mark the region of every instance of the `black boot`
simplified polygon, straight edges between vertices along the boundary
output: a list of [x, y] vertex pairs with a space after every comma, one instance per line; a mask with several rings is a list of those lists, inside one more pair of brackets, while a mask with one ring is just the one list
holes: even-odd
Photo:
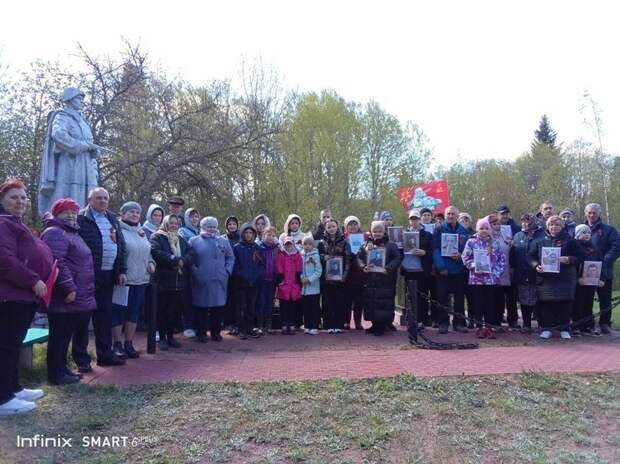
[[138, 358], [139, 358], [139, 354], [137, 350], [136, 351], [133, 345], [132, 341], [125, 341], [124, 344], [124, 350], [128, 357], [133, 359]]
[[114, 342], [113, 345], [113, 352], [116, 357], [120, 359], [126, 359], [129, 355], [124, 351], [123, 346], [121, 342]]

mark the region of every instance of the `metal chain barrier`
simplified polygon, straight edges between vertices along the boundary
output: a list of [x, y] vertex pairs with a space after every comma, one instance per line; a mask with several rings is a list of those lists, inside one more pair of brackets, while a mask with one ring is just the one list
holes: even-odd
[[[407, 296], [410, 300], [411, 309], [407, 311], [407, 321], [409, 340], [411, 344], [423, 349], [436, 349], [440, 350], [455, 349], [470, 349], [479, 348], [479, 343], [453, 343], [437, 342], [430, 339], [418, 330], [417, 315], [417, 298], [413, 295], [420, 295], [428, 302], [436, 307], [445, 310], [447, 314], [460, 319], [466, 322], [472, 322], [476, 325], [483, 325], [490, 328], [496, 329], [504, 329], [501, 325], [490, 324], [456, 312], [450, 307], [443, 304], [417, 289], [417, 281], [411, 280], [407, 282]], [[616, 306], [620, 305], [620, 296], [611, 298], [611, 306], [569, 324], [568, 328], [573, 328], [582, 324], [592, 321], [597, 317], [604, 313], [611, 312]], [[551, 331], [565, 329], [567, 325], [560, 325], [544, 329]]]

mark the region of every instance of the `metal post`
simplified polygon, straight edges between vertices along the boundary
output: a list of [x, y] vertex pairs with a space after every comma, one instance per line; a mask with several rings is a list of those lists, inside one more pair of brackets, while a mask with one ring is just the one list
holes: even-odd
[[417, 320], [418, 304], [417, 305], [418, 300], [417, 296], [418, 288], [416, 280], [407, 280], [407, 297], [410, 303], [409, 308], [407, 312], [407, 330], [410, 342], [418, 342], [418, 324]]
[[147, 331], [147, 354], [153, 354], [156, 352], [156, 344], [155, 335], [157, 324], [157, 286], [155, 283], [151, 283], [148, 287], [145, 309], [146, 307]]

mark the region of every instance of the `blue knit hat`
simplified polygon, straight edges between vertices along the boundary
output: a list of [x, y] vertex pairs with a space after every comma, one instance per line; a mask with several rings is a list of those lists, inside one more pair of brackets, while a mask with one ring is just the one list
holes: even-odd
[[388, 211], [381, 211], [379, 219], [382, 221], [384, 221], [388, 219], [393, 219], [393, 215], [392, 212]]
[[200, 228], [203, 229], [207, 227], [213, 227], [217, 228], [219, 224], [217, 219], [216, 218], [211, 216], [208, 216], [203, 218], [200, 222]]
[[142, 208], [138, 203], [133, 201], [128, 201], [130, 202], [127, 202], [122, 205], [120, 210], [121, 214], [125, 214], [128, 211], [132, 209], [137, 209], [140, 213], [142, 212]]

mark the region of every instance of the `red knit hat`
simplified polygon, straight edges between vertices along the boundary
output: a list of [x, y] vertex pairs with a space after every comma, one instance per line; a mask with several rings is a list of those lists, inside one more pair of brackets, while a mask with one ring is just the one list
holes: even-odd
[[77, 202], [70, 198], [62, 198], [55, 201], [52, 206], [51, 210], [52, 216], [56, 217], [64, 211], [80, 211], [80, 206]]

